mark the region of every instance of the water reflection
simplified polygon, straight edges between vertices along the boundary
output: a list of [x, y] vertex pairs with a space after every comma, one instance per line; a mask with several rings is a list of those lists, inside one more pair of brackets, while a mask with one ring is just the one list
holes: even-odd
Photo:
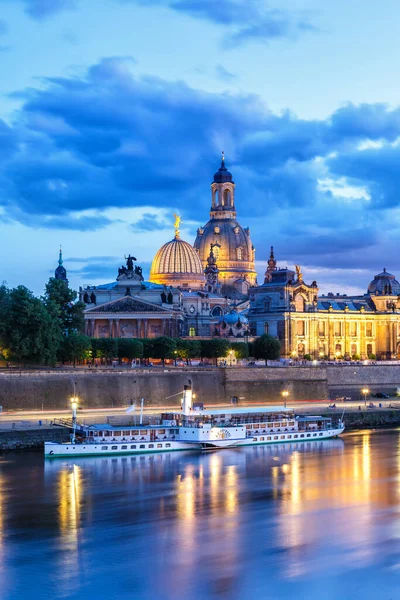
[[[33, 595], [40, 600], [44, 582], [42, 572], [47, 574], [47, 589], [55, 591], [51, 597], [77, 600], [94, 589], [100, 590], [96, 598], [133, 597], [137, 600], [164, 600], [241, 599], [249, 597], [279, 597], [336, 598], [341, 596], [342, 585], [367, 599], [371, 591], [365, 582], [372, 574], [380, 579], [381, 597], [390, 597], [400, 565], [399, 541], [400, 537], [400, 437], [398, 432], [362, 432], [339, 440], [286, 444], [207, 453], [176, 453], [146, 456], [82, 458], [72, 461], [56, 460], [43, 462], [41, 456], [34, 457], [29, 465], [17, 458], [13, 468], [0, 470], [0, 559], [5, 575], [24, 581], [32, 568], [36, 573], [29, 586], [24, 584], [5, 600], [19, 600]], [[35, 530], [38, 542], [45, 541], [48, 554], [29, 554], [29, 560], [22, 559], [27, 552], [26, 537], [32, 524], [25, 515], [41, 515]], [[22, 478], [30, 492], [29, 498], [23, 497], [20, 490]], [[324, 595], [329, 583], [330, 596]]]

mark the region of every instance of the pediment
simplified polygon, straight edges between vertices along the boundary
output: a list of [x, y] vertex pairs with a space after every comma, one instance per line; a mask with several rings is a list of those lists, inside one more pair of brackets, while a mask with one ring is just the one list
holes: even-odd
[[121, 298], [104, 303], [86, 310], [84, 314], [97, 313], [141, 313], [145, 312], [152, 313], [158, 313], [165, 312], [170, 313], [172, 309], [172, 305], [170, 310], [163, 308], [162, 306], [145, 301], [136, 297], [126, 296]]

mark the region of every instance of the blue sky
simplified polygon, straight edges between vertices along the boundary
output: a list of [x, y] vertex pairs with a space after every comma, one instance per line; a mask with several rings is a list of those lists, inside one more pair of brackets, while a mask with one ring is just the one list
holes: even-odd
[[182, 215], [182, 238], [192, 242], [197, 228], [207, 221], [210, 202], [210, 183], [223, 148], [235, 180], [239, 221], [250, 228], [257, 255], [257, 267], [261, 282], [270, 245], [274, 245], [280, 266], [302, 264], [306, 280], [317, 280], [322, 291], [361, 292], [383, 267], [399, 275], [400, 100], [397, 81], [400, 5], [390, 0], [383, 6], [371, 0], [324, 2], [320, 0], [280, 0], [276, 3], [253, 0], [0, 0], [0, 233], [3, 251], [0, 278], [12, 285], [23, 283], [39, 294], [56, 263], [59, 244], [63, 246], [65, 262], [72, 286], [113, 280], [124, 254], [133, 253], [146, 270], [159, 246], [173, 236], [173, 212]]

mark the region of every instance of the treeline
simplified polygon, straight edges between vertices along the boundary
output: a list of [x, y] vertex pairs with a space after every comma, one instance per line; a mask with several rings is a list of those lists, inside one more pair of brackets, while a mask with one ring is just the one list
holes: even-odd
[[107, 361], [118, 359], [159, 359], [163, 361], [167, 359], [183, 360], [187, 362], [195, 358], [215, 359], [229, 357], [229, 351], [238, 359], [251, 357], [266, 359], [278, 359], [280, 354], [279, 340], [267, 335], [262, 336], [251, 343], [240, 342], [232, 343], [220, 337], [207, 340], [192, 340], [162, 336], [154, 339], [90, 338], [82, 334], [84, 330], [84, 303], [76, 302], [77, 294], [62, 281], [51, 278], [46, 286], [44, 295], [40, 298], [35, 297], [32, 292], [23, 286], [11, 289], [4, 285], [0, 286], [0, 358], [25, 364], [40, 364], [53, 365], [60, 361], [64, 363], [79, 363], [99, 359]]

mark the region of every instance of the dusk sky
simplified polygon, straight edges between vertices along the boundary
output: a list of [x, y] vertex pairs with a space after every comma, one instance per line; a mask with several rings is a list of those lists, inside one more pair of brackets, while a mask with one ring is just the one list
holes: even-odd
[[400, 99], [398, 75], [400, 3], [392, 0], [380, 3], [375, 0], [282, 0], [271, 2], [251, 0], [0, 0], [0, 226], [2, 257], [0, 279], [12, 286], [24, 284], [39, 295], [56, 267], [60, 243], [71, 286], [112, 282], [125, 254], [134, 254], [146, 273], [159, 246], [173, 237], [173, 212], [182, 215], [181, 238], [193, 243], [197, 228], [207, 222], [210, 205], [210, 181], [219, 164], [222, 149], [236, 184], [236, 206], [241, 226], [249, 226], [257, 254], [257, 269], [261, 283], [270, 246], [274, 246], [279, 266], [302, 265], [306, 282], [316, 279], [322, 292], [364, 293], [371, 278], [385, 267], [400, 277], [399, 241], [400, 237]]

